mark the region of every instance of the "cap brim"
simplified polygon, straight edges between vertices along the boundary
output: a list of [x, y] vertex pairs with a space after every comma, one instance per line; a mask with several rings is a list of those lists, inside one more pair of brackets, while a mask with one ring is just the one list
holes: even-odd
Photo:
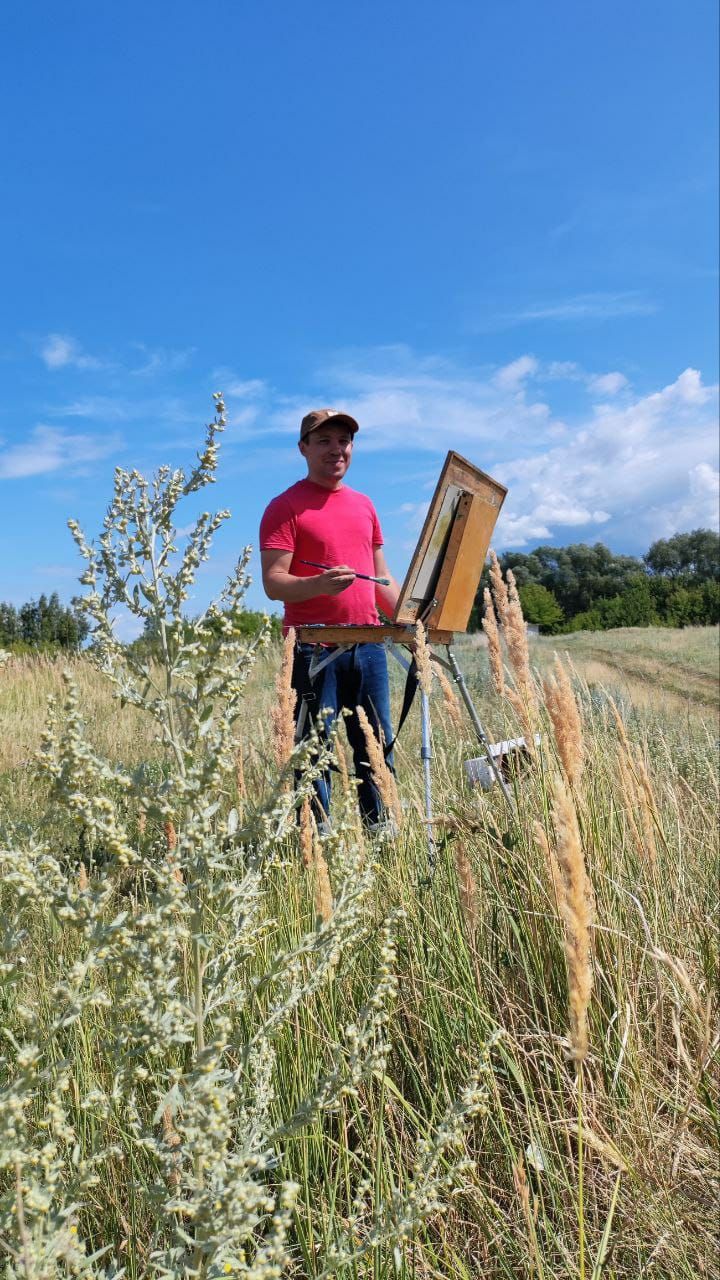
[[319, 429], [330, 425], [345, 424], [349, 427], [353, 435], [359, 430], [359, 425], [355, 419], [350, 415], [345, 413], [337, 413], [325, 419], [316, 425], [311, 427], [301, 435], [300, 440], [306, 439], [310, 434]]
[[322, 425], [326, 425], [333, 423], [341, 422], [346, 423], [354, 434], [359, 430], [359, 425], [355, 419], [348, 414], [342, 413], [338, 413], [328, 418]]

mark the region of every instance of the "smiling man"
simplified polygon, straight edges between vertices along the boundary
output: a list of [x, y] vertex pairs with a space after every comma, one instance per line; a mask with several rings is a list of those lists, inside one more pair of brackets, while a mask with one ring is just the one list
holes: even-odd
[[[350, 464], [358, 423], [349, 414], [326, 408], [311, 411], [301, 420], [299, 449], [307, 465], [307, 476], [270, 501], [261, 521], [260, 542], [264, 590], [271, 599], [284, 602], [284, 629], [314, 624], [378, 625], [378, 605], [388, 616], [393, 614], [400, 589], [387, 568], [379, 519], [369, 498], [343, 483]], [[369, 831], [381, 831], [386, 819], [366, 758], [367, 751], [355, 707], [364, 707], [377, 738], [392, 741], [386, 654], [382, 643], [355, 644], [326, 665], [311, 685], [308, 670], [313, 645], [297, 644], [292, 679], [297, 694], [297, 714], [304, 698], [308, 705], [306, 733], [322, 708], [329, 711], [320, 728], [325, 732], [343, 708], [347, 708], [346, 730], [353, 754], [361, 815]], [[330, 774], [318, 779], [315, 790], [315, 816], [322, 829], [327, 829], [330, 797]], [[388, 578], [389, 587], [367, 581], [367, 577]], [[329, 566], [321, 572], [306, 562]]]

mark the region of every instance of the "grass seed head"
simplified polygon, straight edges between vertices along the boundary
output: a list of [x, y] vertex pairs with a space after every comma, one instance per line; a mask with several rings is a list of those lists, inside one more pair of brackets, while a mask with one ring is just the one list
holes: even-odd
[[482, 621], [482, 627], [488, 642], [488, 654], [493, 686], [498, 696], [502, 697], [505, 693], [505, 682], [502, 649], [495, 610], [489, 589], [485, 587], [483, 596], [484, 602], [484, 611]]
[[433, 671], [430, 649], [427, 643], [426, 633], [422, 621], [417, 621], [415, 625], [415, 641], [414, 654], [417, 671], [418, 681], [421, 690], [429, 697], [432, 689]]
[[579, 1062], [586, 1057], [588, 1049], [588, 1035], [587, 1014], [593, 984], [591, 958], [592, 891], [587, 874], [575, 808], [564, 781], [558, 775], [553, 786], [552, 816], [555, 830], [557, 860], [560, 870], [559, 903], [564, 925], [564, 941], [568, 972], [570, 1023], [570, 1038], [573, 1058]]
[[282, 769], [287, 765], [294, 747], [296, 693], [292, 686], [292, 676], [295, 642], [295, 629], [290, 627], [284, 639], [281, 666], [275, 681], [275, 699], [271, 712], [273, 732], [274, 759], [278, 769]]
[[331, 919], [333, 912], [333, 896], [328, 866], [319, 837], [315, 834], [313, 838], [314, 897], [315, 909], [318, 916], [327, 924]]
[[402, 815], [395, 779], [386, 762], [382, 746], [375, 734], [365, 710], [358, 705], [355, 710], [364, 735], [371, 775], [376, 786], [385, 812], [393, 816], [398, 827], [401, 825]]
[[443, 697], [443, 707], [454, 730], [459, 731], [463, 726], [463, 718], [460, 703], [452, 685], [442, 668], [438, 667], [436, 673]]
[[567, 671], [556, 654], [553, 673], [543, 683], [545, 702], [553, 727], [554, 736], [559, 756], [568, 781], [575, 787], [579, 783], [582, 773], [584, 761], [584, 748], [582, 718]]

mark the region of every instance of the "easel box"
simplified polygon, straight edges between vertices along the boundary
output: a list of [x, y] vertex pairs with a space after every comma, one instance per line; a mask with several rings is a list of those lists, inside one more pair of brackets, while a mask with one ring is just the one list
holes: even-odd
[[449, 451], [434, 493], [417, 546], [403, 584], [393, 620], [397, 623], [413, 624], [420, 618], [428, 630], [462, 633], [466, 631], [493, 531], [507, 492], [504, 486], [453, 451]]

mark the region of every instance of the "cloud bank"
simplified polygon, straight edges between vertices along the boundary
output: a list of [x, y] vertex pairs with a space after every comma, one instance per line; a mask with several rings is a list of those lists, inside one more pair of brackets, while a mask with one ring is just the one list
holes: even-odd
[[0, 480], [21, 479], [61, 471], [75, 475], [83, 473], [90, 465], [115, 453], [122, 446], [118, 436], [99, 436], [83, 434], [71, 434], [49, 426], [38, 425], [30, 434], [26, 441], [6, 447], [0, 441]]
[[[689, 367], [662, 390], [637, 395], [621, 371], [587, 371], [574, 362], [542, 362], [528, 353], [503, 366], [469, 371], [437, 357], [419, 357], [403, 346], [376, 350], [344, 353], [318, 371], [316, 382], [325, 389], [314, 399], [348, 409], [362, 425], [357, 447], [363, 455], [393, 453], [406, 459], [405, 478], [420, 460], [454, 447], [507, 485], [510, 491], [498, 528], [498, 545], [519, 547], [540, 541], [603, 540], [636, 545], [687, 528], [718, 524], [718, 387], [705, 385], [699, 372]], [[308, 396], [279, 398], [255, 381], [249, 405], [246, 381], [236, 380], [241, 434], [251, 433], [256, 442], [297, 434], [298, 421], [309, 405]], [[577, 383], [578, 403], [571, 420], [558, 416], [552, 408], [553, 390], [559, 382]], [[437, 473], [435, 465], [426, 467], [428, 477]]]

